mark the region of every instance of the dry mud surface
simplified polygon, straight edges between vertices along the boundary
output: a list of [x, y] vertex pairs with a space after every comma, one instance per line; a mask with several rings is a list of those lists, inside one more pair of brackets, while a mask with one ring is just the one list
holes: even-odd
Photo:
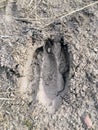
[[[1, 0], [0, 3], [0, 130], [89, 130], [98, 130], [98, 1], [92, 0], [50, 0], [34, 0]], [[39, 90], [39, 86], [40, 72], [44, 72], [44, 67], [41, 71], [40, 66], [43, 62], [42, 63], [43, 51], [43, 47], [47, 39], [53, 39], [55, 36], [64, 38], [63, 47], [67, 45], [67, 50], [65, 50], [65, 56], [67, 60], [65, 68], [68, 64], [69, 68], [67, 72], [68, 72], [68, 76], [65, 76], [65, 70], [64, 72], [65, 80], [67, 79], [68, 84], [65, 84], [66, 91], [62, 98], [62, 103], [58, 109], [52, 114], [47, 111], [45, 107], [41, 103], [36, 100], [36, 96]], [[60, 66], [59, 68], [61, 71], [64, 66]], [[54, 68], [50, 64], [50, 70]], [[49, 53], [51, 51], [49, 47], [48, 49]], [[47, 62], [45, 60], [44, 64], [45, 66]], [[61, 82], [55, 81], [59, 84]], [[55, 87], [53, 93], [55, 92]]]

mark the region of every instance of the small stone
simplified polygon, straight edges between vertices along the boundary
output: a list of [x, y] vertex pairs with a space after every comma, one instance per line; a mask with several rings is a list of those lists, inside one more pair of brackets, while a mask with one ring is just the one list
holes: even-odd
[[84, 117], [84, 122], [88, 129], [92, 128], [92, 122], [88, 114]]
[[51, 48], [48, 48], [48, 53], [52, 52], [51, 51]]

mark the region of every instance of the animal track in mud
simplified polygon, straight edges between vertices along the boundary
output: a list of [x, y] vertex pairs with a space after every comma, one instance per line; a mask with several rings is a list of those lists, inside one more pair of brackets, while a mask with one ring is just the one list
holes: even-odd
[[23, 69], [23, 74], [24, 76], [20, 78], [19, 83], [21, 96], [26, 99], [29, 101], [27, 102], [33, 102], [33, 103], [38, 100], [47, 110], [50, 113], [54, 113], [59, 107], [62, 103], [63, 100], [66, 95], [68, 95], [68, 86], [69, 76], [70, 62], [70, 58], [68, 50], [68, 45], [64, 42], [64, 38], [61, 36], [51, 36], [51, 37], [46, 39], [42, 45], [34, 49], [33, 47], [29, 48], [28, 47], [27, 60]]
[[[35, 88], [34, 86], [36, 93], [36, 98], [42, 105], [46, 107], [47, 111], [50, 113], [54, 113], [59, 107], [62, 103], [62, 96], [63, 98], [66, 94], [66, 91], [68, 80], [69, 71], [70, 67], [69, 58], [68, 45], [66, 44], [64, 44], [64, 40], [63, 37], [57, 36], [52, 37], [54, 38], [50, 38], [46, 39], [44, 44], [43, 47], [38, 48], [35, 52], [34, 56], [33, 57], [33, 66], [32, 64], [34, 79], [36, 81], [34, 81], [36, 85], [35, 84]], [[33, 88], [34, 84], [32, 87]]]

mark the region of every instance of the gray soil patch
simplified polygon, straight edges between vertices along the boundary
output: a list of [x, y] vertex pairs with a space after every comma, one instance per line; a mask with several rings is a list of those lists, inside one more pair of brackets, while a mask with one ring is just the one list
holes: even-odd
[[[92, 0], [50, 0], [40, 0], [36, 1], [30, 0], [1, 0], [0, 3], [0, 68], [0, 130], [67, 130], [85, 130], [90, 126], [92, 130], [98, 130], [98, 1]], [[51, 112], [49, 108], [51, 106], [53, 111]], [[60, 100], [56, 98], [60, 96]], [[42, 91], [42, 86], [45, 88]], [[45, 96], [46, 97], [41, 93], [44, 92]], [[54, 106], [52, 103], [55, 101]], [[87, 116], [88, 115], [86, 119], [85, 112]]]

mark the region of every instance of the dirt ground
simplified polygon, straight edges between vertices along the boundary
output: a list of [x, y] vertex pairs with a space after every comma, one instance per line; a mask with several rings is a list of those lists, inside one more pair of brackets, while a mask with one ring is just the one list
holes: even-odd
[[[98, 0], [33, 0], [1, 0], [0, 3], [0, 130], [98, 130]], [[36, 57], [36, 50], [40, 49], [44, 45], [44, 41], [48, 38], [60, 35], [64, 37], [64, 44], [68, 46], [69, 62], [69, 75], [68, 80], [67, 91], [63, 99], [63, 103], [54, 114], [49, 114], [46, 110], [42, 104], [35, 100], [35, 94], [37, 94], [32, 91], [38, 88], [35, 87], [38, 86], [39, 70], [37, 70]]]

